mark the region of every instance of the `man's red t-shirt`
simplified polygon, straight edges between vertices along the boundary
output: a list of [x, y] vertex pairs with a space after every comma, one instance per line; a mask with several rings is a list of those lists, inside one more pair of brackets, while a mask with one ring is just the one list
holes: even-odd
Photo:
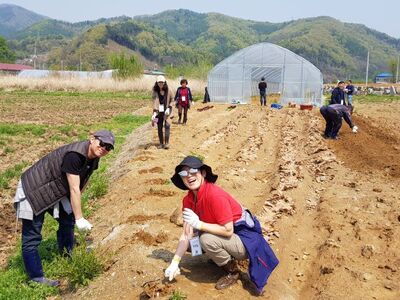
[[183, 208], [188, 208], [194, 211], [198, 215], [200, 220], [207, 223], [223, 225], [231, 221], [235, 222], [241, 218], [242, 212], [242, 207], [232, 196], [219, 187], [211, 183], [204, 181], [198, 192], [197, 199], [197, 203], [194, 202], [194, 195], [191, 190], [183, 199]]

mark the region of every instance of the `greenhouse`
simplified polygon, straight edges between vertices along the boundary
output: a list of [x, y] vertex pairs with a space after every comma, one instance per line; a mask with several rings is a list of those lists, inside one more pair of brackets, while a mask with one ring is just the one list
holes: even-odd
[[270, 43], [260, 43], [240, 50], [216, 65], [208, 74], [208, 90], [211, 101], [225, 103], [250, 103], [252, 99], [256, 100], [259, 96], [258, 84], [263, 76], [267, 84], [267, 98], [273, 99], [282, 104], [288, 103], [321, 105], [322, 101], [323, 78], [321, 71], [308, 61], [287, 49]]

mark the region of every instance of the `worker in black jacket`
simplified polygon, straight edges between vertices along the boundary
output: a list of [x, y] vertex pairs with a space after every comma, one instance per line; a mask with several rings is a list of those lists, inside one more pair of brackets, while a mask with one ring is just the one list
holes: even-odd
[[14, 203], [18, 219], [22, 219], [22, 258], [27, 274], [32, 281], [49, 286], [58, 286], [61, 282], [44, 277], [43, 269], [38, 247], [42, 240], [42, 229], [46, 212], [50, 213], [59, 223], [57, 234], [57, 242], [60, 253], [70, 254], [74, 246], [74, 226], [76, 225], [79, 230], [90, 231], [93, 225], [83, 217], [81, 196], [91, 175], [98, 167], [100, 158], [108, 154], [114, 148], [115, 138], [113, 133], [107, 130], [98, 130], [88, 140], [77, 142], [59, 147], [42, 158], [23, 173], [17, 187]]
[[334, 88], [331, 95], [331, 100], [329, 104], [338, 104], [347, 105], [345, 101], [345, 93], [344, 91], [345, 83], [344, 81], [340, 81], [337, 86], [337, 87]]
[[326, 122], [326, 126], [324, 134], [325, 138], [337, 139], [338, 133], [342, 125], [342, 119], [344, 119], [351, 129], [353, 133], [357, 133], [358, 127], [353, 124], [351, 117], [351, 106], [349, 107], [344, 105], [338, 104], [331, 104], [333, 105], [325, 106], [321, 107], [320, 111]]

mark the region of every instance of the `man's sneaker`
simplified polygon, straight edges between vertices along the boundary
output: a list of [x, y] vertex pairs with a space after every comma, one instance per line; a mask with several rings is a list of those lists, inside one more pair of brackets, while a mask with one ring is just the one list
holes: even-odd
[[60, 282], [56, 280], [52, 280], [44, 277], [36, 277], [38, 278], [33, 278], [32, 281], [45, 285], [53, 287], [56, 287], [60, 285]]
[[165, 144], [164, 145], [164, 149], [169, 149], [169, 144], [167, 143]]

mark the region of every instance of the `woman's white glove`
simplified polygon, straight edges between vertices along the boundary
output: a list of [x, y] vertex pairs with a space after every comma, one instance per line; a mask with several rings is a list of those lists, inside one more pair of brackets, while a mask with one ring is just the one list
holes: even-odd
[[151, 116], [152, 121], [154, 121], [157, 115], [157, 112], [153, 112], [152, 118]]
[[172, 281], [176, 276], [180, 274], [179, 263], [180, 262], [176, 260], [174, 258], [168, 267], [165, 271], [164, 276], [170, 280], [168, 281]]
[[188, 208], [185, 208], [183, 212], [183, 220], [196, 229], [201, 230], [202, 226], [202, 222], [199, 219], [198, 215]]
[[88, 221], [84, 218], [81, 218], [76, 220], [76, 225], [78, 229], [84, 231], [88, 231], [92, 229], [93, 225]]
[[165, 112], [165, 114], [167, 117], [170, 113], [170, 108], [168, 107]]
[[355, 133], [357, 133], [358, 132], [358, 128], [355, 124], [352, 128], [352, 132]]

